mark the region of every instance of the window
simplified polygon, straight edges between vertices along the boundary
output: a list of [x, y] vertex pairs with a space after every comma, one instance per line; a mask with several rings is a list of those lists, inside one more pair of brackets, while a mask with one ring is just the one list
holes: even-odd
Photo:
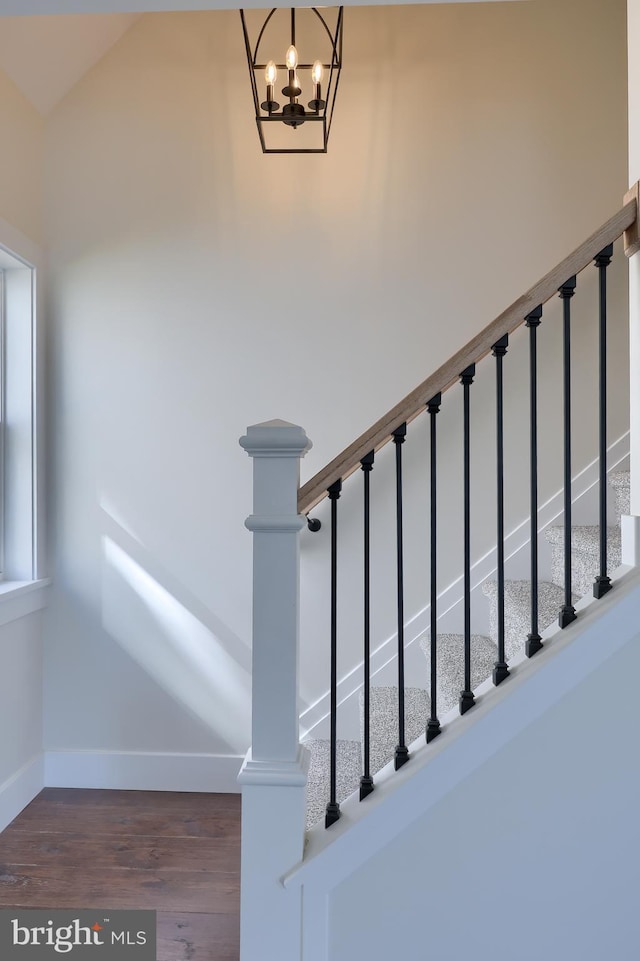
[[42, 577], [44, 560], [41, 533], [43, 514], [43, 494], [39, 470], [42, 439], [38, 413], [41, 382], [36, 304], [39, 291], [39, 251], [14, 228], [0, 220], [0, 556], [2, 579], [0, 586], [0, 624], [44, 605], [38, 589], [47, 583]]

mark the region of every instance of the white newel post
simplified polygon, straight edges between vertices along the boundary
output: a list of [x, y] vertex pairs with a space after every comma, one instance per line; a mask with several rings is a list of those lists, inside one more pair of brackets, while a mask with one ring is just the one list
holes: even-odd
[[[623, 553], [623, 562], [640, 566], [640, 251], [638, 224], [625, 234], [625, 246], [630, 257], [629, 266], [630, 368], [630, 456], [631, 478], [630, 517], [622, 517]], [[629, 151], [629, 184], [636, 184], [634, 194], [640, 203], [640, 198], [637, 194], [637, 184], [640, 179], [640, 0], [628, 0], [628, 95]]]
[[299, 744], [298, 673], [299, 645], [299, 535], [306, 522], [297, 510], [300, 460], [312, 446], [302, 428], [277, 420], [249, 427], [240, 444], [253, 459], [254, 483], [253, 512], [245, 524], [253, 534], [252, 744], [239, 775], [242, 792], [241, 929], [241, 961], [300, 961], [301, 925], [300, 896], [282, 886], [281, 879], [303, 856], [308, 752]]

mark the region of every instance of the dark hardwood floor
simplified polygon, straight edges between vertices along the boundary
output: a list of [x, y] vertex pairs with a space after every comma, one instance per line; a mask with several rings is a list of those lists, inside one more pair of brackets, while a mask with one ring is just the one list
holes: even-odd
[[239, 954], [240, 850], [240, 795], [58, 789], [46, 788], [0, 836], [0, 907], [67, 908], [144, 908], [157, 910], [158, 961], [237, 961]]

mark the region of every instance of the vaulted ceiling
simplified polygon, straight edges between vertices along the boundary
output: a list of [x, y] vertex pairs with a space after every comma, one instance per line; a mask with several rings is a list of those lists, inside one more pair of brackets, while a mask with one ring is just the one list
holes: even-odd
[[[241, 7], [252, 7], [257, 8], [269, 6], [262, 0], [190, 0], [0, 0], [0, 15], [63, 14], [81, 14], [122, 12], [135, 13], [156, 11], [224, 9], [233, 9]], [[349, 0], [350, 5], [364, 5], [374, 3], [405, 3], [407, 0]], [[485, 2], [485, 0], [423, 0], [423, 2]], [[307, 6], [304, 0], [290, 0], [286, 5]]]
[[14, 82], [37, 109], [43, 114], [49, 112], [87, 71], [92, 67], [138, 18], [140, 14], [121, 13], [106, 15], [32, 16], [0, 17], [0, 67]]
[[[226, 9], [241, 7], [266, 7], [264, 0], [137, 0], [0, 0], [0, 67], [18, 86], [35, 107], [44, 115], [51, 110], [85, 73], [112, 47], [143, 12], [182, 10]], [[349, 0], [350, 4], [375, 3], [382, 0]], [[426, 2], [451, 2], [451, 0], [426, 0]], [[383, 0], [387, 3], [402, 2], [407, 0]], [[462, 2], [478, 2], [478, 0], [462, 0]]]

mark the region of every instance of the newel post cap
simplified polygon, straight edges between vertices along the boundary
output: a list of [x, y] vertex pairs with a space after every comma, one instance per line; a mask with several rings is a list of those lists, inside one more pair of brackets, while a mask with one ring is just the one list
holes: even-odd
[[312, 445], [303, 428], [279, 419], [274, 419], [260, 424], [249, 426], [245, 435], [240, 438], [239, 443], [250, 457], [303, 457]]

